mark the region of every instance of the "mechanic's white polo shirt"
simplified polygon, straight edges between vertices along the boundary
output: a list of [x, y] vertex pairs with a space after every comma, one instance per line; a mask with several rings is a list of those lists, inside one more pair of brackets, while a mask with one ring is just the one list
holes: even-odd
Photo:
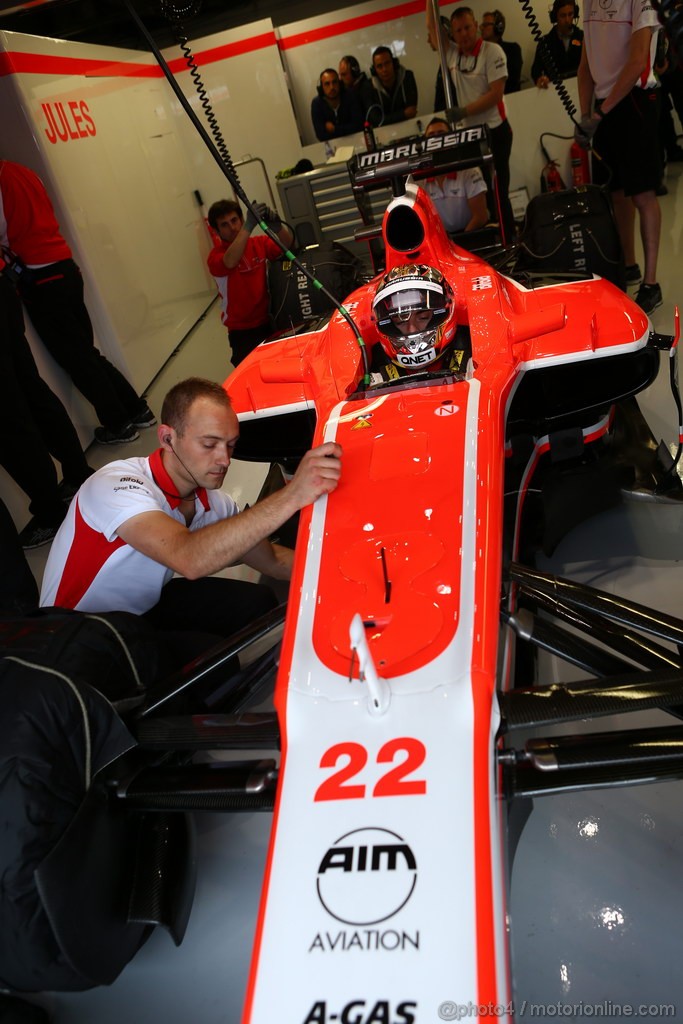
[[[121, 610], [139, 614], [148, 610], [158, 602], [163, 585], [173, 576], [173, 571], [141, 553], [120, 539], [115, 531], [129, 519], [145, 512], [162, 511], [184, 525], [186, 520], [179, 508], [179, 501], [171, 496], [176, 489], [161, 460], [161, 449], [149, 457], [115, 461], [99, 470], [81, 486], [53, 542], [45, 570], [40, 601], [41, 606], [57, 606], [92, 612]], [[189, 529], [193, 531], [227, 518], [240, 511], [231, 497], [220, 491], [198, 488], [195, 499], [195, 515]]]

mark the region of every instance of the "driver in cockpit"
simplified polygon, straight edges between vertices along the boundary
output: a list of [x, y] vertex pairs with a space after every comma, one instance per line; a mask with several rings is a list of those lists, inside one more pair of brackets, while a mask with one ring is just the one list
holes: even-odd
[[430, 266], [413, 264], [392, 269], [381, 278], [372, 305], [374, 322], [379, 334], [379, 344], [372, 349], [371, 372], [371, 387], [420, 371], [447, 373], [463, 373], [471, 351], [469, 328], [463, 325], [458, 326], [452, 291], [443, 274]]

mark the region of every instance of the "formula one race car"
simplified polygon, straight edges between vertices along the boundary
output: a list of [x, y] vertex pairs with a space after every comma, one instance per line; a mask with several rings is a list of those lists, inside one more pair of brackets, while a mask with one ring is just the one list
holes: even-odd
[[[683, 772], [679, 729], [666, 729], [647, 745], [631, 734], [534, 740], [522, 751], [508, 743], [515, 728], [683, 703], [682, 622], [534, 568], [537, 551], [551, 552], [563, 535], [593, 511], [609, 508], [625, 487], [671, 502], [681, 499], [676, 462], [660, 452], [634, 413], [635, 395], [655, 380], [661, 348], [674, 360], [677, 338], [655, 335], [646, 316], [624, 293], [602, 279], [522, 283], [450, 242], [426, 193], [412, 178], [396, 185], [381, 228], [387, 258], [384, 272], [353, 293], [328, 321], [262, 344], [225, 382], [242, 425], [237, 458], [288, 462], [314, 444], [335, 440], [344, 450], [338, 489], [302, 512], [275, 695], [282, 752], [271, 839], [244, 1017], [245, 1024], [414, 1024], [454, 1018], [462, 1006], [492, 1017], [513, 1014], [506, 913], [506, 864], [511, 854], [505, 812], [518, 796], [677, 777]], [[538, 646], [580, 668], [585, 678], [568, 685], [543, 686], [534, 671]], [[412, 169], [394, 153], [372, 164], [389, 178]]]

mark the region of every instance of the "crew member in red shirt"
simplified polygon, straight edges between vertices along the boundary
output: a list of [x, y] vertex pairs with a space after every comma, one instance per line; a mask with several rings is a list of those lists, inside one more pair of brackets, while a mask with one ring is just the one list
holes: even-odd
[[48, 351], [70, 377], [76, 387], [93, 406], [101, 424], [93, 434], [99, 444], [116, 444], [137, 440], [139, 428], [151, 427], [157, 422], [154, 414], [125, 377], [95, 346], [92, 323], [84, 301], [83, 278], [69, 246], [60, 231], [49, 196], [40, 178], [30, 168], [3, 159], [0, 163], [0, 243], [6, 261], [12, 266], [20, 295], [33, 325]]
[[[272, 328], [269, 312], [269, 297], [267, 285], [267, 261], [277, 259], [284, 254], [279, 246], [267, 235], [250, 237], [258, 222], [250, 210], [245, 221], [240, 205], [233, 200], [221, 200], [211, 206], [208, 213], [208, 224], [219, 237], [208, 259], [208, 267], [215, 279], [222, 299], [222, 321], [228, 329], [234, 367], [267, 337]], [[293, 239], [292, 232], [280, 219], [276, 213], [263, 204], [258, 204], [256, 208], [260, 217], [288, 248]]]

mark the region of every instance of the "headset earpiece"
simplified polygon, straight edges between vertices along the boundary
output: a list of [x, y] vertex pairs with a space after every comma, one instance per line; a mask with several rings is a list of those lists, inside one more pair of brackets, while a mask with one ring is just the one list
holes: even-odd
[[494, 26], [494, 34], [502, 37], [505, 31], [506, 26], [506, 22], [502, 12], [498, 10], [493, 10]]

